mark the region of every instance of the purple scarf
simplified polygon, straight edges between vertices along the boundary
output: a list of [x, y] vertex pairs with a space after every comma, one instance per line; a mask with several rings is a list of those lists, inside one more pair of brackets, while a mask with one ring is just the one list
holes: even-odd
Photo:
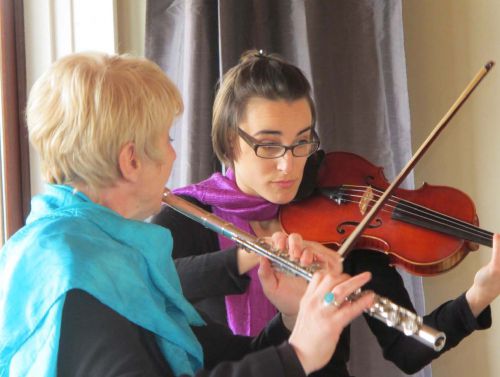
[[[199, 183], [174, 190], [174, 194], [181, 194], [193, 197], [203, 203], [211, 206], [214, 214], [233, 224], [242, 230], [254, 234], [249, 223], [251, 221], [262, 221], [276, 218], [279, 206], [259, 197], [248, 195], [240, 191], [236, 184], [234, 172], [229, 168], [226, 176], [216, 173], [206, 180]], [[228, 323], [234, 334], [254, 336], [258, 334], [277, 311], [264, 295], [257, 273], [258, 267], [255, 267], [247, 273], [251, 280], [247, 291], [242, 294], [225, 296]], [[234, 245], [234, 242], [218, 234], [220, 248], [224, 249]]]

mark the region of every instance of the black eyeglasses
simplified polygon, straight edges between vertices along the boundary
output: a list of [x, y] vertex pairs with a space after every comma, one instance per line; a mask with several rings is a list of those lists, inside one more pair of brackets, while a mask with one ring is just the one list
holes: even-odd
[[288, 146], [274, 143], [259, 143], [259, 141], [239, 128], [238, 129], [238, 134], [254, 151], [257, 156], [266, 159], [272, 159], [279, 158], [285, 155], [289, 149], [294, 157], [307, 157], [317, 151], [320, 145], [319, 138], [314, 130], [312, 130], [312, 137], [310, 141], [303, 141]]

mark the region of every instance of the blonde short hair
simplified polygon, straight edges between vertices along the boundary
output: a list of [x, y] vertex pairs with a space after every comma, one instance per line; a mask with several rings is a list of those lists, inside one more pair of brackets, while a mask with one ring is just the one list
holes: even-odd
[[34, 85], [29, 96], [27, 110], [27, 120], [30, 141], [41, 157], [42, 172], [47, 182], [58, 184], [82, 184], [94, 189], [112, 186], [120, 176], [118, 158], [121, 148], [128, 142], [134, 143], [138, 156], [160, 161], [165, 157], [160, 155], [158, 141], [175, 117], [183, 111], [183, 104], [178, 90], [157, 65], [147, 59], [98, 53], [79, 53], [60, 58]]

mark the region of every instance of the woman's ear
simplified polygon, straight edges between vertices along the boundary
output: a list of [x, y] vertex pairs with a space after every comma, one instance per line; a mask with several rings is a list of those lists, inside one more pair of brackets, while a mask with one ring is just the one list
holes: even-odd
[[119, 155], [118, 161], [119, 169], [123, 179], [128, 181], [135, 182], [139, 179], [140, 174], [141, 163], [137, 154], [134, 142], [127, 142], [121, 149]]

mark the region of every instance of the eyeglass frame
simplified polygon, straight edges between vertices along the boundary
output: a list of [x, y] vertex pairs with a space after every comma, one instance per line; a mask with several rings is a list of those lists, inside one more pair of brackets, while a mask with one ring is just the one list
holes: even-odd
[[[297, 143], [290, 145], [279, 144], [265, 143], [259, 143], [259, 141], [238, 127], [238, 135], [253, 149], [256, 156], [260, 158], [267, 159], [274, 159], [283, 157], [289, 149], [294, 157], [308, 157], [315, 153], [319, 149], [320, 143], [319, 137], [316, 132], [314, 128], [311, 127], [312, 135], [311, 141], [304, 143]], [[261, 156], [257, 153], [258, 147], [268, 147], [270, 146], [281, 147], [285, 149], [282, 154], [278, 156], [271, 157], [267, 157]], [[316, 148], [314, 149], [308, 154], [304, 156], [299, 156], [295, 155], [294, 151], [295, 147], [303, 146], [306, 144], [316, 144]]]

